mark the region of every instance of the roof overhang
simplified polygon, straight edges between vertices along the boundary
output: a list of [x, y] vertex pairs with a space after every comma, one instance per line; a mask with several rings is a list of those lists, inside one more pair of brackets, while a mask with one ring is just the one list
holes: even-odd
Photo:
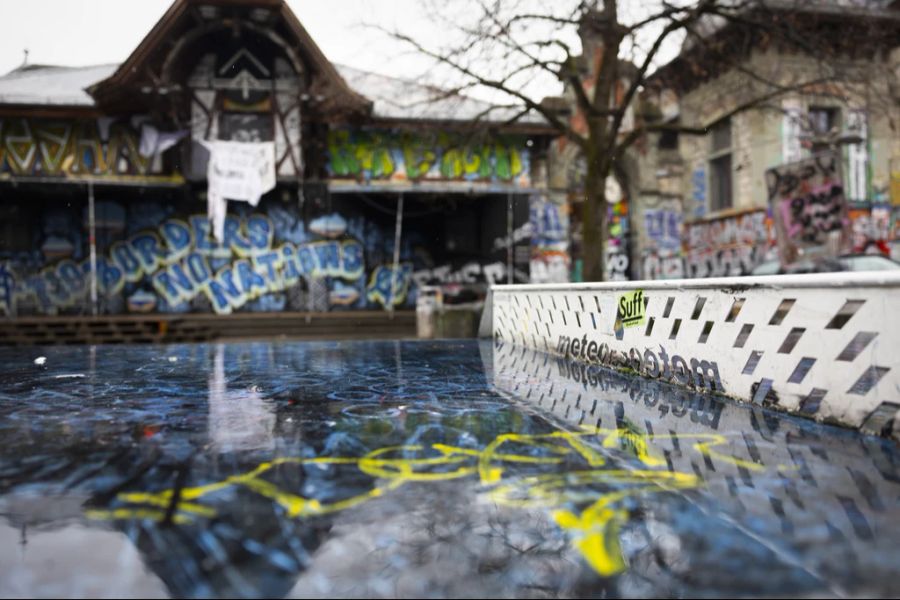
[[[323, 114], [367, 114], [371, 108], [371, 102], [350, 88], [315, 43], [284, 0], [176, 0], [173, 4], [129, 56], [112, 75], [90, 87], [88, 91], [105, 112], [134, 111], [135, 106], [150, 105], [150, 94], [143, 93], [149, 88], [159, 95], [177, 91], [179, 82], [168, 81], [164, 67], [173, 57], [184, 49], [184, 40], [202, 28], [245, 28], [259, 33], [283, 48], [289, 57], [300, 62], [312, 80], [308, 93], [322, 100], [317, 105], [317, 111]], [[217, 9], [218, 15], [212, 22], [204, 17], [203, 11], [207, 6]]]

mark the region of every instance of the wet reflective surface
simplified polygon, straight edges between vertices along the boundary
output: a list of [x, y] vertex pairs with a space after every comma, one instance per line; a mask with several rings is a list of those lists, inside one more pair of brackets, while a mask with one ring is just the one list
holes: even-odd
[[895, 444], [521, 349], [468, 342], [370, 342], [54, 348], [31, 352], [4, 350], [0, 394], [0, 596], [489, 597], [650, 596], [894, 596], [900, 593], [900, 457]]

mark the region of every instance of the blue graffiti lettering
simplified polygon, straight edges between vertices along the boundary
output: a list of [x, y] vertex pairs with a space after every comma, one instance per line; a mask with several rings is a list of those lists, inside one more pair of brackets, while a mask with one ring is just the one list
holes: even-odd
[[203, 289], [211, 303], [214, 310], [217, 314], [229, 314], [233, 307], [241, 306], [245, 302], [245, 297], [238, 288], [234, 280], [232, 267], [223, 267], [214, 278], [209, 281], [209, 285]]
[[151, 276], [151, 281], [158, 294], [164, 298], [170, 305], [174, 305], [178, 304], [178, 300], [179, 294], [177, 289], [172, 282], [172, 278], [167, 271], [161, 271]]
[[25, 282], [25, 287], [28, 293], [35, 297], [44, 312], [51, 313], [55, 312], [55, 307], [48, 296], [46, 282], [40, 274], [36, 274], [27, 278]]
[[85, 275], [81, 268], [71, 260], [63, 260], [57, 265], [56, 270], [59, 277], [74, 294], [79, 295], [83, 293], [86, 288]]
[[136, 252], [138, 259], [145, 274], [149, 274], [155, 271], [161, 266], [163, 254], [160, 241], [156, 234], [151, 232], [139, 234], [133, 237], [129, 242]]
[[299, 271], [302, 275], [313, 276], [317, 274], [318, 268], [315, 254], [309, 245], [297, 246], [297, 263], [299, 267]]
[[58, 276], [53, 267], [48, 267], [41, 272], [41, 276], [45, 279], [47, 286], [48, 294], [55, 306], [65, 306], [69, 304], [70, 296], [68, 289], [63, 282]]
[[411, 264], [402, 264], [395, 273], [393, 266], [379, 266], [373, 270], [367, 290], [367, 297], [371, 301], [380, 303], [384, 307], [391, 305], [397, 306], [405, 302], [411, 279], [412, 268]]
[[347, 241], [342, 244], [342, 278], [349, 280], [355, 280], [362, 276], [364, 271], [363, 249], [361, 244], [356, 241]]
[[127, 282], [135, 282], [141, 279], [143, 275], [141, 265], [130, 244], [123, 242], [117, 242], [112, 245], [110, 253], [111, 258], [122, 271], [125, 277]]
[[337, 276], [342, 274], [341, 268], [340, 251], [340, 246], [338, 242], [332, 241], [327, 242], [319, 242], [312, 244], [314, 250], [318, 260], [319, 270], [319, 275]]
[[249, 255], [252, 248], [249, 241], [241, 232], [241, 223], [236, 217], [229, 216], [225, 219], [223, 240], [222, 244], [225, 248], [229, 248], [240, 256], [245, 256]]
[[268, 290], [272, 292], [281, 291], [284, 287], [279, 270], [281, 259], [280, 253], [276, 251], [272, 251], [254, 257], [254, 267], [257, 272], [262, 271], [268, 280]]
[[279, 248], [282, 256], [283, 268], [282, 276], [284, 287], [287, 288], [295, 284], [300, 279], [300, 273], [296, 261], [296, 248], [291, 243], [286, 243]]
[[166, 259], [170, 264], [180, 260], [190, 252], [191, 244], [191, 232], [188, 226], [183, 222], [176, 220], [171, 220], [164, 223], [160, 228], [160, 232], [166, 244], [168, 251], [168, 255]]
[[193, 241], [195, 250], [203, 254], [212, 254], [214, 247], [212, 242], [208, 217], [201, 215], [194, 215], [189, 218], [190, 225], [193, 235]]
[[119, 293], [124, 285], [124, 277], [121, 270], [113, 263], [102, 257], [98, 257], [96, 262], [97, 266], [97, 270], [98, 286], [101, 292], [108, 296], [111, 296]]
[[268, 287], [265, 280], [260, 274], [256, 272], [248, 261], [244, 260], [239, 260], [233, 265], [237, 272], [242, 291], [250, 298], [254, 298], [261, 294], [266, 292]]
[[271, 248], [273, 233], [273, 229], [271, 224], [267, 218], [262, 215], [254, 214], [249, 217], [247, 225], [247, 229], [249, 241], [254, 250], [262, 252]]
[[212, 277], [212, 274], [205, 257], [197, 252], [193, 252], [187, 256], [186, 263], [191, 277], [198, 287], [202, 287], [206, 285]]

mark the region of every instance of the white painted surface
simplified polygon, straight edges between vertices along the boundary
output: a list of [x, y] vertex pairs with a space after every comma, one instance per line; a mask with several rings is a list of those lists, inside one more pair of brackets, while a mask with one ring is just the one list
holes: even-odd
[[[493, 337], [555, 354], [565, 353], [560, 339], [577, 340], [578, 359], [620, 368], [628, 366], [653, 379], [655, 358], [660, 370], [657, 378], [692, 387], [698, 383], [695, 375], [672, 363], [675, 356], [683, 358], [688, 371], [708, 365], [718, 371], [718, 391], [735, 398], [784, 410], [878, 432], [893, 421], [895, 436], [900, 403], [900, 274], [862, 273], [603, 283], [497, 286], [493, 288]], [[645, 323], [616, 330], [617, 302], [625, 291], [643, 290], [646, 301]], [[857, 308], [841, 327], [832, 320], [847, 305]], [[794, 301], [781, 320], [773, 318], [780, 306]], [[800, 335], [793, 347], [785, 343], [793, 330]], [[867, 341], [864, 347], [853, 355], [853, 342]], [[810, 365], [804, 377], [794, 373], [802, 364]], [[729, 317], [739, 299], [744, 301], [737, 315]], [[754, 369], [747, 365], [753, 355], [760, 358]], [[601, 358], [598, 348], [603, 344], [608, 350]], [[742, 344], [738, 339], [742, 331], [748, 332]], [[670, 371], [662, 369], [663, 357]], [[636, 363], [633, 350], [642, 357]], [[582, 354], [582, 340], [588, 346]]]

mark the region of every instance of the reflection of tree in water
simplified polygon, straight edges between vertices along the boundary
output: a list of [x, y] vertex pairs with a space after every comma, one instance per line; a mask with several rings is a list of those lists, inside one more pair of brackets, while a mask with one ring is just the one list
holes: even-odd
[[[521, 523], [513, 512], [478, 507], [478, 469], [483, 484], [503, 462], [498, 482], [510, 486], [488, 502], [514, 506], [527, 495], [536, 466], [553, 480], [584, 467], [583, 455], [566, 449], [570, 440], [556, 436], [547, 424], [494, 401], [405, 404], [381, 401], [378, 410], [359, 404], [305, 402], [300, 406], [281, 401], [277, 406], [278, 448], [273, 452], [208, 453], [198, 446], [165, 447], [165, 442], [113, 445], [101, 451], [63, 450], [71, 464], [91, 463], [90, 474], [75, 481], [60, 480], [63, 464], [39, 477], [26, 473], [6, 477], [12, 491], [19, 484], [77, 488], [92, 495], [85, 512], [91, 519], [112, 521], [135, 542], [150, 568], [159, 575], [173, 594], [186, 596], [229, 595], [284, 595], [321, 545], [341, 510], [359, 507], [376, 497], [405, 508], [394, 517], [405, 522], [403, 539], [411, 546], [416, 568], [431, 572], [446, 569], [446, 553], [455, 557], [459, 577], [471, 572], [495, 577], [497, 594], [511, 584], [511, 573], [519, 572], [522, 589], [534, 594], [574, 579], [573, 561], [554, 567], [568, 547], [562, 534], [545, 515], [542, 526], [535, 528], [535, 510]], [[517, 446], [480, 465], [482, 453], [512, 428], [520, 432], [508, 440]], [[584, 505], [601, 491], [588, 489], [597, 482], [586, 481], [570, 505]], [[557, 504], [558, 498], [531, 499], [535, 509]], [[537, 561], [544, 565], [526, 577], [522, 565]], [[387, 494], [403, 484], [404, 494]], [[330, 425], [330, 434], [322, 432], [322, 424]], [[464, 486], [453, 486], [452, 482], [466, 479]], [[356, 573], [362, 582], [371, 573]]]
[[[2, 460], [0, 490], [5, 496], [25, 488], [46, 490], [53, 495], [80, 493], [90, 495], [86, 514], [115, 523], [141, 550], [149, 567], [161, 577], [173, 594], [181, 596], [228, 595], [284, 595], [331, 527], [331, 515], [291, 517], [288, 509], [248, 486], [230, 485], [204, 499], [214, 512], [193, 513], [179, 509], [184, 489], [242, 476], [275, 457], [299, 459], [321, 456], [360, 457], [380, 447], [432, 441], [475, 447], [481, 434], [522, 425], [523, 419], [507, 406], [495, 401], [471, 401], [465, 398], [427, 407], [412, 400], [354, 404], [331, 400], [314, 402], [308, 386], [305, 396], [283, 392], [274, 403], [276, 419], [271, 433], [275, 443], [274, 451], [209, 452], [218, 446], [194, 435], [178, 436], [179, 407], [174, 406], [168, 423], [120, 423], [106, 419], [85, 430], [45, 429], [32, 433], [29, 445], [43, 454]], [[276, 465], [258, 479], [274, 488], [329, 504], [371, 492], [376, 480], [353, 465], [301, 464], [291, 461]], [[123, 501], [129, 494], [172, 490], [171, 501], [163, 504], [137, 504]]]
[[[78, 494], [91, 500], [84, 506], [90, 527], [116, 527], [129, 537], [174, 596], [450, 596], [667, 595], [737, 591], [806, 593], [827, 588], [722, 517], [697, 472], [679, 473], [659, 448], [678, 448], [680, 464], [713, 463], [756, 473], [763, 467], [735, 460], [721, 435], [645, 431], [617, 411], [608, 429], [559, 430], [542, 415], [491, 393], [481, 369], [439, 345], [361, 344], [350, 353], [340, 344], [286, 345], [229, 345], [218, 353], [200, 345], [151, 364], [139, 377], [112, 351], [103, 357], [114, 376], [114, 391], [96, 401], [79, 385], [40, 387], [38, 402], [0, 405], [0, 432], [11, 442], [0, 450], [0, 499], [27, 492], [56, 497]], [[579, 397], [556, 381], [555, 399], [577, 404]], [[645, 393], [630, 395], [622, 380], [623, 400], [644, 406], [650, 397]], [[235, 436], [235, 415], [251, 421]], [[711, 560], [721, 561], [722, 569], [708, 569]]]

